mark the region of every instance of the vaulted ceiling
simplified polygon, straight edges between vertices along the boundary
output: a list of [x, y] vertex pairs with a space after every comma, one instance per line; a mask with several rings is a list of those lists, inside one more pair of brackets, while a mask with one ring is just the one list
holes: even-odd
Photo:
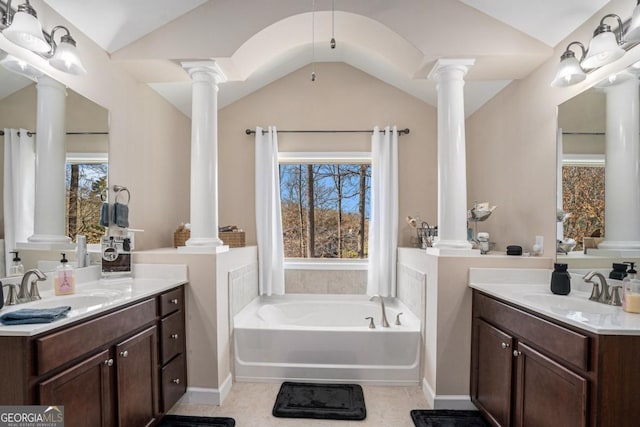
[[[43, 0], [100, 46], [140, 81], [148, 84], [188, 116], [190, 112], [190, 79], [180, 65], [184, 60], [215, 59], [229, 78], [229, 82], [220, 85], [219, 104], [221, 108], [287, 74], [314, 61], [344, 62], [436, 106], [435, 84], [426, 78], [438, 58], [474, 58], [476, 62], [469, 72], [465, 89], [465, 111], [469, 116], [513, 80], [524, 78], [553, 55], [553, 47], [606, 4], [607, 0], [262, 0], [75, 0]], [[333, 34], [337, 42], [336, 50], [328, 46]]]

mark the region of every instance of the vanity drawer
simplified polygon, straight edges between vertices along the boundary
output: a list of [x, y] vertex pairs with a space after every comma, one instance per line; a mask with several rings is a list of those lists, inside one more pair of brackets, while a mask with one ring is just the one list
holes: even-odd
[[590, 338], [585, 335], [578, 333], [546, 320], [542, 319], [477, 292], [474, 292], [474, 299], [473, 304], [475, 317], [480, 317], [502, 329], [510, 332], [523, 342], [533, 345], [547, 354], [585, 371], [589, 371], [589, 346]]
[[161, 317], [163, 317], [176, 311], [184, 309], [184, 287], [180, 287], [173, 290], [167, 292], [159, 296], [159, 313]]
[[187, 386], [186, 375], [186, 367], [184, 354], [181, 354], [173, 360], [162, 369], [161, 376], [162, 387], [161, 408], [162, 412], [168, 411], [186, 391]]
[[185, 334], [183, 316], [183, 311], [178, 311], [161, 320], [161, 364], [165, 364], [172, 358], [179, 353], [183, 352], [185, 344]]
[[132, 331], [155, 321], [156, 317], [156, 307], [155, 298], [147, 300], [103, 316], [43, 337], [35, 339], [37, 368], [37, 374], [40, 375], [107, 344]]

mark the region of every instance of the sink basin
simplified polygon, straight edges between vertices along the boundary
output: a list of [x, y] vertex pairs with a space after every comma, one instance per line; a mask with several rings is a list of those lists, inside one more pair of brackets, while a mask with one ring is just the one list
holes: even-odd
[[70, 306], [72, 310], [83, 309], [89, 309], [93, 307], [100, 306], [114, 299], [113, 296], [95, 294], [84, 295], [86, 294], [75, 294], [77, 295], [59, 296], [43, 299], [15, 307], [34, 308], [50, 308], [62, 306]]
[[619, 307], [612, 306], [573, 296], [564, 296], [548, 294], [525, 294], [522, 298], [527, 301], [538, 306], [550, 308], [552, 311], [564, 314], [572, 312], [581, 312], [587, 314], [610, 314], [618, 311]]

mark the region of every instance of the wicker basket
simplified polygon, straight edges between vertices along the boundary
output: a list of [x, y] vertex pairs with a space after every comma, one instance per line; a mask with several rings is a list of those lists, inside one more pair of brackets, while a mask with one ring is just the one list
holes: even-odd
[[174, 247], [185, 246], [186, 242], [190, 237], [190, 231], [188, 230], [184, 230], [182, 231], [178, 231], [174, 232]]
[[231, 248], [239, 247], [243, 247], [246, 245], [245, 240], [245, 231], [229, 231], [227, 232], [219, 232], [219, 237], [225, 245], [227, 245]]

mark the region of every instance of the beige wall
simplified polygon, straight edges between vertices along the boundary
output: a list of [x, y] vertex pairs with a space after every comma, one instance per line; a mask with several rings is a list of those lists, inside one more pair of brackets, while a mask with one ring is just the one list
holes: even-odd
[[[410, 134], [399, 137], [399, 161], [400, 165], [399, 188], [399, 241], [401, 246], [409, 246], [412, 235], [404, 219], [408, 215], [419, 214], [430, 223], [435, 223], [437, 211], [436, 111], [434, 107], [344, 63], [318, 63], [313, 65], [318, 77], [314, 83], [310, 81], [311, 66], [304, 67], [221, 110], [219, 114], [219, 224], [235, 224], [247, 231], [247, 245], [255, 245], [254, 136], [245, 135], [245, 129], [273, 125], [282, 130], [317, 129], [371, 129], [375, 126], [396, 125], [401, 128], [410, 128]], [[370, 134], [281, 134], [277, 137], [281, 151], [370, 151]]]
[[68, 26], [74, 37], [88, 73], [84, 76], [72, 76], [53, 69], [42, 59], [0, 37], [0, 49], [30, 62], [70, 88], [110, 111], [110, 144], [109, 148], [110, 170], [109, 174], [110, 184], [126, 185], [131, 190], [130, 215], [130, 228], [144, 229], [144, 233], [138, 233], [136, 237], [136, 249], [142, 249], [171, 246], [173, 230], [189, 216], [189, 198], [190, 120], [168, 103], [145, 84], [137, 82], [128, 74], [99, 47], [41, 0], [35, 0], [31, 3], [37, 11], [45, 29], [58, 25]]
[[640, 59], [640, 50], [637, 46], [615, 63], [594, 72], [583, 83], [567, 88], [551, 88], [550, 84], [556, 72], [560, 56], [570, 41], [578, 40], [585, 44], [589, 41], [602, 16], [608, 13], [616, 13], [623, 17], [630, 16], [635, 5], [625, 0], [612, 0], [608, 5], [558, 45], [552, 58], [525, 79], [513, 83], [466, 120], [467, 152], [468, 200], [489, 201], [498, 207], [486, 222], [479, 224], [479, 229], [490, 232], [492, 241], [497, 242], [496, 250], [503, 251], [508, 244], [518, 244], [530, 250], [536, 235], [543, 235], [545, 239], [544, 252], [547, 256], [555, 255], [556, 167], [557, 106], [595, 83], [613, 71], [618, 71]]

